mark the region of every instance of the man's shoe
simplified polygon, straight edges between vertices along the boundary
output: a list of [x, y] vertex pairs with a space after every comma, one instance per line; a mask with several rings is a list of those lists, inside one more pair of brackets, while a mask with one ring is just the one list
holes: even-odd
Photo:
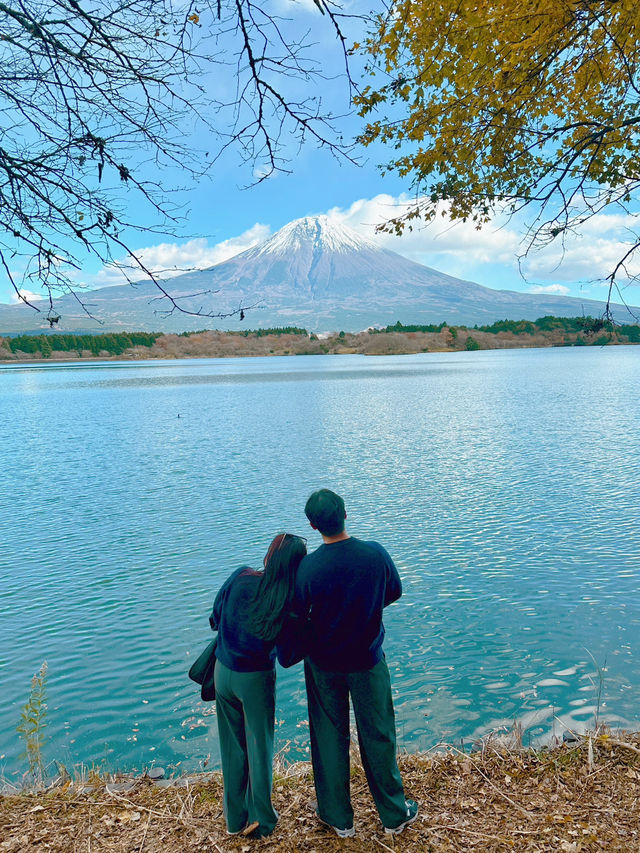
[[340, 838], [355, 837], [355, 828], [353, 827], [343, 829], [334, 826], [321, 818], [318, 812], [318, 805], [316, 800], [313, 800], [308, 803], [308, 808], [313, 811], [320, 822], [335, 832]]
[[405, 800], [406, 810], [406, 818], [400, 824], [395, 827], [385, 827], [385, 833], [392, 835], [399, 834], [417, 818], [419, 809], [418, 803], [412, 800]]
[[345, 828], [344, 829], [336, 827], [324, 820], [316, 813], [317, 816], [320, 822], [335, 832], [339, 837], [343, 838], [354, 837], [356, 833], [355, 832], [355, 827]]

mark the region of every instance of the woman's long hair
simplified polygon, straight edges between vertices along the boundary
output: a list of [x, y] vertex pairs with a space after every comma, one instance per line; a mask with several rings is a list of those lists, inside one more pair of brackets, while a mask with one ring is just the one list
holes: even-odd
[[274, 538], [264, 559], [264, 572], [251, 603], [248, 618], [251, 632], [262, 639], [269, 641], [275, 640], [281, 629], [286, 611], [292, 600], [297, 569], [307, 551], [304, 539], [289, 533], [281, 533]]

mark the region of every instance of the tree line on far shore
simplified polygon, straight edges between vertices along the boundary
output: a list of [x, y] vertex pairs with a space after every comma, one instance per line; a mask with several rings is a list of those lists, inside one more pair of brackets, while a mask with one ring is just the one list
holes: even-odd
[[111, 355], [120, 355], [136, 346], [151, 347], [162, 334], [158, 332], [149, 333], [143, 332], [126, 332], [120, 333], [86, 334], [79, 335], [58, 333], [54, 334], [22, 335], [0, 339], [1, 343], [0, 349], [8, 349], [11, 353], [38, 354], [44, 358], [51, 357], [53, 352], [77, 352], [81, 357], [85, 351], [96, 357], [102, 352]]
[[[635, 330], [640, 333], [640, 327], [636, 325], [614, 326], [613, 322], [589, 316], [569, 317], [560, 317], [548, 315], [534, 321], [522, 320], [500, 320], [488, 325], [474, 325], [472, 329], [492, 334], [502, 332], [508, 332], [515, 335], [528, 334], [533, 335], [540, 331], [551, 331], [560, 329], [567, 332], [582, 332], [586, 333], [605, 332], [611, 333], [615, 330], [623, 334], [628, 334], [627, 330]], [[438, 332], [449, 325], [445, 322], [435, 325], [406, 325], [398, 322], [392, 326], [388, 326], [378, 331], [385, 332]], [[468, 326], [460, 325], [456, 327], [467, 331]], [[378, 330], [369, 330], [373, 332]]]
[[395, 324], [358, 333], [337, 332], [321, 338], [301, 327], [293, 326], [223, 332], [206, 330], [169, 334], [157, 332], [118, 332], [98, 334], [74, 334], [48, 333], [0, 337], [0, 358], [103, 357], [201, 357], [222, 355], [323, 354], [333, 352], [360, 352], [368, 354], [391, 354], [395, 352], [423, 352], [439, 350], [473, 350], [503, 347], [605, 345], [609, 343], [631, 344], [640, 343], [640, 324], [615, 325], [607, 320], [590, 317], [566, 317], [544, 316], [535, 321], [521, 320], [500, 320], [491, 324], [474, 326], [439, 324], [402, 324], [399, 320]]

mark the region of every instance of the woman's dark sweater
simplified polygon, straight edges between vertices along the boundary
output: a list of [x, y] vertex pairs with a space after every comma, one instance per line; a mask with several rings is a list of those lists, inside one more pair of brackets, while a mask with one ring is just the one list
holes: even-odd
[[262, 572], [257, 572], [247, 566], [243, 566], [237, 570], [228, 578], [220, 589], [215, 599], [210, 620], [211, 629], [218, 631], [218, 640], [216, 652], [217, 659], [226, 667], [237, 672], [263, 671], [273, 669], [275, 662], [275, 641], [267, 642], [252, 634], [247, 628], [250, 605], [262, 576]]

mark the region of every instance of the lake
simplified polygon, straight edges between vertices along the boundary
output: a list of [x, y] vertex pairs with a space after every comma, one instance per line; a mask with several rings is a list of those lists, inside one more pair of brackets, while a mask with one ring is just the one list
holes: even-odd
[[[185, 673], [210, 636], [207, 619], [215, 593], [227, 575], [244, 562], [258, 567], [273, 535], [283, 529], [309, 537], [310, 548], [321, 543], [302, 513], [309, 492], [329, 486], [346, 498], [349, 533], [381, 541], [394, 558], [403, 580], [404, 597], [386, 611], [386, 653], [392, 675], [400, 745], [422, 750], [442, 741], [459, 744], [520, 721], [528, 744], [592, 726], [596, 714], [613, 725], [640, 729], [640, 529], [640, 347], [593, 347], [377, 357], [328, 356], [0, 366], [0, 400], [3, 428], [0, 540], [0, 776], [14, 782], [26, 768], [16, 730], [34, 671], [48, 661], [45, 759], [73, 766], [139, 771], [157, 764], [175, 772], [219, 764], [215, 718]], [[302, 667], [278, 671], [277, 741], [295, 757], [309, 754]]]

